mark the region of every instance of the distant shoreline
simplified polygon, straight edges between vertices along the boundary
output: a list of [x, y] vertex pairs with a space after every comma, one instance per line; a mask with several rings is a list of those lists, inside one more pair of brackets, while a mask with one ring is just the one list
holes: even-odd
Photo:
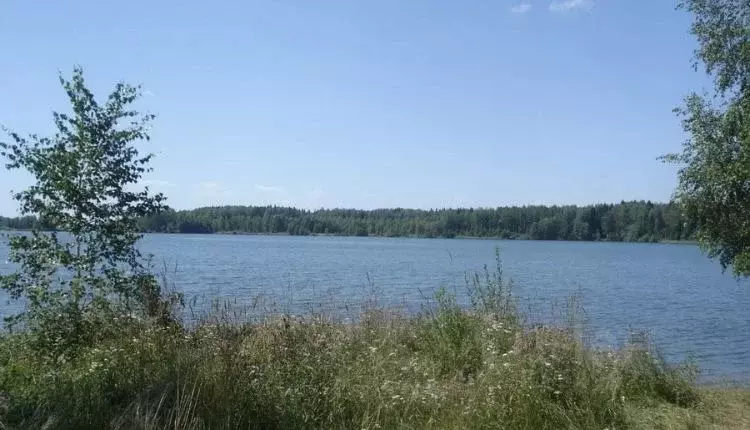
[[[196, 233], [170, 232], [158, 232], [144, 231], [143, 234], [157, 234], [180, 235], [213, 235], [236, 236], [299, 237], [331, 237], [354, 238], [398, 238], [421, 239], [442, 239], [465, 240], [528, 241], [567, 242], [596, 243], [646, 243], [680, 245], [698, 245], [698, 242], [694, 240], [661, 240], [652, 242], [646, 241], [628, 241], [624, 240], [620, 241], [602, 240], [556, 240], [534, 239], [526, 237], [479, 236], [457, 235], [452, 237], [444, 236], [431, 237], [427, 236], [418, 236], [414, 235], [408, 236], [366, 235], [348, 235], [329, 233], [313, 233], [302, 235], [294, 235], [287, 232], [268, 233], [266, 232], [222, 232]], [[0, 233], [15, 232], [27, 232], [32, 231], [27, 229], [4, 229], [0, 228]]]
[[658, 242], [658, 243], [667, 244], [688, 245], [698, 245], [698, 241], [696, 240], [669, 240], [665, 239]]
[[[492, 240], [509, 239], [633, 242], [656, 243], [666, 239], [693, 239], [697, 226], [686, 219], [677, 205], [642, 201], [622, 201], [614, 204], [603, 203], [580, 206], [516, 206], [489, 208], [419, 209], [390, 208], [365, 210], [349, 209], [322, 209], [312, 210], [275, 206], [227, 206], [205, 207], [188, 210], [170, 210], [138, 220], [138, 229], [144, 232], [174, 232], [190, 234], [278, 235], [364, 237], [368, 236], [387, 237], [460, 238]], [[0, 218], [0, 227], [23, 229], [43, 226], [36, 217], [27, 216], [22, 218]]]
[[435, 237], [410, 235], [410, 236], [362, 235], [347, 235], [327, 233], [314, 233], [302, 235], [294, 235], [287, 232], [270, 233], [258, 232], [222, 232], [200, 233], [160, 232], [142, 232], [149, 234], [190, 235], [213, 235], [236, 236], [257, 236], [280, 237], [330, 237], [353, 238], [396, 238], [419, 239], [449, 239], [454, 240], [503, 241], [522, 241], [545, 242], [569, 242], [592, 243], [641, 243], [683, 245], [698, 245], [698, 242], [694, 240], [663, 240], [651, 242], [645, 241], [635, 241], [587, 240], [551, 240], [514, 237], [488, 236], [475, 236], [459, 235], [451, 237], [441, 236]]

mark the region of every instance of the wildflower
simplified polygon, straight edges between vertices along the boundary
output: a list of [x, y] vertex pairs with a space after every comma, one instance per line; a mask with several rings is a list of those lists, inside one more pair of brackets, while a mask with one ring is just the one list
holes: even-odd
[[502, 364], [504, 365], [503, 366], [507, 368], [508, 367], [510, 366], [510, 363], [506, 362]]
[[548, 367], [552, 366], [551, 365], [551, 363], [549, 362], [545, 362], [545, 366]]
[[562, 393], [558, 390], [555, 390], [554, 393], [556, 395], [558, 395]]
[[377, 351], [377, 347], [371, 346], [370, 345], [369, 349], [371, 353], [375, 353]]

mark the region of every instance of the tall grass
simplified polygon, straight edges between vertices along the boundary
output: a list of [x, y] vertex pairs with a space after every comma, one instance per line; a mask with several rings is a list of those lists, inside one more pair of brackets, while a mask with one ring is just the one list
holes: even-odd
[[357, 324], [347, 324], [318, 314], [305, 317], [273, 315], [252, 323], [236, 324], [220, 314], [189, 327], [130, 320], [113, 324], [112, 335], [76, 354], [75, 359], [38, 357], [25, 334], [6, 335], [0, 339], [0, 428], [162, 429], [307, 428], [377, 429], [382, 428], [620, 429], [634, 426], [630, 411], [662, 404], [690, 407], [700, 401], [690, 370], [668, 366], [648, 341], [641, 337], [619, 351], [601, 351], [588, 347], [572, 325], [527, 327], [499, 267], [470, 278], [470, 306], [464, 309], [443, 289], [418, 315], [407, 316], [371, 305], [364, 306]]

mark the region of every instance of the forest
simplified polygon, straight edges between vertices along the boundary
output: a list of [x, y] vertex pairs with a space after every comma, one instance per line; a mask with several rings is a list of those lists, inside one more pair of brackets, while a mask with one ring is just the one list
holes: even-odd
[[[139, 224], [142, 232], [179, 233], [210, 233], [320, 235], [445, 238], [464, 237], [545, 240], [652, 242], [667, 240], [673, 241], [694, 239], [695, 226], [684, 218], [676, 205], [638, 201], [613, 204], [546, 206], [422, 210], [401, 208], [368, 210], [342, 209], [322, 209], [311, 211], [286, 207], [266, 206], [232, 206], [210, 207], [179, 211], [169, 210], [140, 220]], [[35, 217], [9, 218], [0, 217], [0, 229], [29, 229], [39, 223]]]
[[594, 241], [625, 241], [650, 242], [666, 240], [691, 240], [694, 236], [695, 227], [682, 216], [676, 205], [638, 201], [582, 206], [533, 206], [492, 208], [420, 210], [403, 208], [367, 210], [341, 209], [323, 209], [311, 211], [285, 207], [227, 206], [165, 212], [139, 220], [143, 232], [185, 233], [238, 233], [404, 237], [487, 237], [511, 239]]
[[43, 227], [37, 222], [37, 218], [32, 216], [27, 216], [12, 218], [4, 217], [0, 216], [0, 230], [29, 230], [35, 227]]

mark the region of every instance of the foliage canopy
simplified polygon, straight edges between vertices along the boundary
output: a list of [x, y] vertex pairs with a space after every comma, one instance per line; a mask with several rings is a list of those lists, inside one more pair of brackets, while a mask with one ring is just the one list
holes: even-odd
[[691, 30], [698, 40], [698, 47], [695, 52], [696, 68], [702, 63], [714, 82], [714, 97], [693, 93], [686, 98], [684, 106], [676, 110], [681, 117], [684, 128], [689, 137], [684, 143], [682, 153], [664, 156], [665, 160], [679, 165], [679, 183], [674, 197], [682, 206], [686, 216], [697, 225], [697, 238], [710, 257], [718, 258], [724, 268], [731, 266], [735, 275], [750, 276], [750, 80], [750, 3], [743, 0], [685, 0], [680, 3], [680, 7], [692, 13], [694, 18]]

